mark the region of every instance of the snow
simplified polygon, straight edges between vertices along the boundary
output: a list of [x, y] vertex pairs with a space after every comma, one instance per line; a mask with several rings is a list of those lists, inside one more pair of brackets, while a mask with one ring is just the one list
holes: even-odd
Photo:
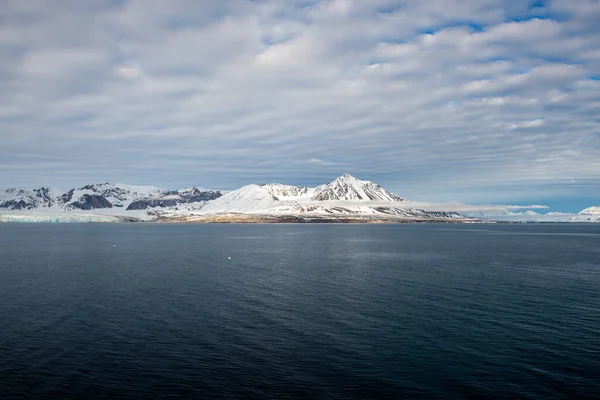
[[267, 188], [254, 184], [250, 184], [234, 191], [230, 192], [219, 198], [211, 201], [201, 208], [201, 212], [205, 214], [228, 213], [256, 213], [267, 212], [271, 209], [281, 205], [280, 200], [273, 196]]
[[315, 194], [315, 189], [307, 187], [287, 185], [275, 183], [267, 184], [260, 186], [263, 188], [270, 194], [274, 197], [280, 200], [306, 200], [311, 198]]
[[587, 208], [579, 212], [580, 215], [600, 215], [600, 206], [594, 206]]
[[[570, 219], [570, 222], [600, 222], [600, 213], [596, 214], [593, 214], [594, 210], [590, 210], [592, 211], [588, 211], [585, 213], [581, 212]], [[598, 208], [596, 207], [591, 207], [594, 208]]]
[[157, 196], [164, 192], [164, 189], [159, 188], [154, 186], [141, 186], [131, 185], [120, 183], [118, 183], [113, 186], [116, 188], [122, 189], [129, 192], [133, 193], [137, 195], [149, 197], [152, 196]]
[[384, 189], [379, 185], [369, 181], [362, 181], [346, 173], [340, 177], [329, 183], [316, 188], [313, 200], [361, 200], [365, 201], [370, 200], [399, 201], [405, 200]]
[[24, 203], [26, 208], [35, 208], [52, 206], [56, 202], [58, 197], [63, 193], [60, 189], [52, 187], [47, 188], [43, 187], [39, 189], [19, 188], [15, 188], [3, 190], [0, 190], [0, 206], [6, 202]]
[[[230, 192], [208, 190], [197, 186], [172, 191], [164, 190], [154, 186], [144, 186], [104, 183], [89, 185], [64, 193], [58, 188], [29, 189], [23, 188], [0, 190], [0, 222], [117, 222], [134, 220], [151, 221], [159, 217], [175, 218], [197, 216], [248, 214], [256, 216], [344, 217], [407, 219], [463, 219], [467, 221], [481, 220], [515, 222], [600, 222], [600, 207], [589, 207], [578, 214], [560, 213], [539, 214], [531, 210], [518, 212], [504, 211], [475, 212], [468, 214], [469, 219], [455, 213], [443, 212], [427, 212], [427, 203], [411, 202], [386, 190], [376, 183], [360, 180], [347, 173], [330, 182], [313, 188], [275, 183], [260, 185], [251, 184]], [[70, 206], [85, 195], [102, 196], [111, 203], [114, 207], [82, 210]], [[180, 204], [170, 207], [156, 207], [143, 210], [125, 210], [132, 202], [141, 200], [182, 200]], [[207, 192], [224, 195], [208, 202], [201, 195]], [[64, 201], [70, 194], [72, 199]]]
[[113, 185], [108, 183], [97, 184], [87, 185], [81, 188], [73, 190], [72, 198], [65, 204], [65, 208], [72, 204], [80, 201], [84, 195], [91, 195], [102, 196], [114, 206], [127, 208], [132, 202], [145, 199], [155, 199], [160, 197], [166, 191], [153, 186], [142, 186], [130, 185], [119, 183]]
[[182, 196], [173, 194], [169, 195], [167, 195], [159, 197], [158, 199], [161, 200], [181, 200], [183, 199]]
[[213, 192], [217, 190], [207, 189], [202, 187], [196, 186], [192, 186], [194, 187], [186, 187], [182, 189], [178, 189], [176, 192], [182, 195], [191, 194], [195, 192]]
[[260, 186], [252, 184], [231, 192], [194, 210], [165, 210], [164, 216], [185, 216], [187, 212], [195, 215], [236, 214], [249, 214], [267, 216], [341, 217], [357, 216], [362, 217], [395, 218], [461, 218], [458, 214], [429, 213], [412, 207], [408, 201], [387, 191], [380, 186], [372, 182], [359, 180], [346, 174], [329, 183], [313, 188], [272, 183]]
[[84, 214], [80, 213], [69, 213], [61, 212], [57, 213], [47, 212], [30, 212], [8, 213], [0, 212], [0, 222], [13, 222], [48, 223], [72, 223], [95, 222], [120, 222], [123, 220], [115, 216], [103, 215], [99, 215], [88, 213]]

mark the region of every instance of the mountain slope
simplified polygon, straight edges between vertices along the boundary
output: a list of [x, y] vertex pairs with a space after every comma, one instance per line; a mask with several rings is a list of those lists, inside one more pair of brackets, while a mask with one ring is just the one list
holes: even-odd
[[585, 209], [581, 211], [570, 219], [571, 222], [600, 222], [600, 206], [593, 206]]
[[600, 206], [593, 206], [583, 210], [578, 213], [580, 215], [600, 215]]
[[315, 191], [315, 189], [307, 187], [287, 185], [275, 183], [260, 185], [264, 189], [275, 198], [279, 200], [297, 200], [306, 199], [312, 197]]
[[281, 201], [273, 195], [273, 191], [268, 188], [259, 185], [251, 184], [226, 194], [216, 199], [209, 202], [199, 210], [203, 213], [254, 213], [267, 212], [271, 209], [280, 205]]

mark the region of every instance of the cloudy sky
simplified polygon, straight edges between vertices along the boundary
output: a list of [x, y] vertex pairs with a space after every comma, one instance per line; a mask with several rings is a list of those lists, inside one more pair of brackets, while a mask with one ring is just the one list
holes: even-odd
[[459, 201], [469, 203], [548, 204], [555, 211], [575, 211], [600, 202], [600, 0], [527, 1], [523, 0], [329, 0], [168, 0], [0, 0], [0, 187], [53, 185], [64, 189], [95, 182], [122, 182], [174, 188], [195, 185], [230, 190], [249, 183], [279, 182], [302, 185], [319, 185], [345, 172], [377, 182], [404, 197], [421, 201]]

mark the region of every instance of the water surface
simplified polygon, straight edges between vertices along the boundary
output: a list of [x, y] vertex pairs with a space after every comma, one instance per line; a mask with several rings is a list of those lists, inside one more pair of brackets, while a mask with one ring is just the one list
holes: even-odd
[[600, 225], [463, 225], [429, 224], [383, 225], [268, 225], [56, 224], [0, 224], [0, 392], [3, 398], [278, 398], [476, 398], [600, 398]]

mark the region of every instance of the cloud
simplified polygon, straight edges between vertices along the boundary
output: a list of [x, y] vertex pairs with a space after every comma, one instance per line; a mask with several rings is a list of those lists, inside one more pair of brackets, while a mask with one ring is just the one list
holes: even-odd
[[334, 165], [335, 163], [327, 161], [322, 160], [317, 158], [310, 158], [308, 161], [309, 163], [314, 164], [326, 166], [329, 165]]
[[515, 129], [526, 128], [531, 128], [540, 127], [544, 125], [545, 121], [542, 119], [534, 119], [536, 120], [526, 121], [521, 121], [510, 125], [510, 129], [515, 130]]
[[177, 0], [166, 2], [129, 0], [76, 2], [68, 9], [44, 2], [9, 2], [0, 8], [0, 155], [0, 186], [33, 185], [75, 186], [94, 181], [122, 181], [171, 187], [195, 185], [232, 189], [251, 182], [280, 181], [293, 184], [320, 185], [345, 171], [379, 183], [405, 197], [438, 201], [489, 202], [541, 202], [553, 197], [596, 196], [600, 182], [600, 81], [600, 41], [597, 2], [556, 0], [532, 9], [521, 1], [466, 0], [448, 5], [442, 1], [360, 0], [296, 2], [234, 0], [226, 2]]
[[143, 73], [142, 72], [141, 68], [135, 65], [125, 65], [117, 67], [116, 71], [119, 76], [124, 79], [136, 79], [141, 78]]

